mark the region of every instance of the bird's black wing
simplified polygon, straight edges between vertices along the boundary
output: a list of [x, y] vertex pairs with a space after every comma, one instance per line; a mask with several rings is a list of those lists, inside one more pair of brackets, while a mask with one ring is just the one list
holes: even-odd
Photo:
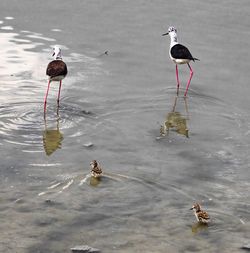
[[46, 74], [51, 77], [54, 77], [62, 75], [65, 76], [67, 75], [67, 67], [65, 63], [61, 60], [55, 60], [51, 62], [50, 62], [47, 67]]
[[187, 59], [191, 60], [195, 61], [193, 60], [199, 60], [195, 58], [193, 58], [193, 57], [188, 49], [184, 46], [180, 44], [177, 44], [172, 47], [170, 52], [172, 57], [176, 59]]

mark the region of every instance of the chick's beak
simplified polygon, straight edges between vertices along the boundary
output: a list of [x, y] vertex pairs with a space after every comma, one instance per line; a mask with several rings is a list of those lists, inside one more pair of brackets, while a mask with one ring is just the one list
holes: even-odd
[[164, 34], [161, 35], [164, 36], [170, 34], [168, 32]]

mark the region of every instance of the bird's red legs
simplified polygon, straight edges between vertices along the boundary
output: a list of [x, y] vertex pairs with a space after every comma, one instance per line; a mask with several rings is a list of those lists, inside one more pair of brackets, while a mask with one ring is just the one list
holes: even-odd
[[61, 89], [61, 85], [62, 81], [60, 81], [59, 90], [58, 94], [58, 98], [57, 103], [58, 101], [58, 107], [59, 105], [59, 101]]
[[179, 83], [178, 72], [178, 68], [176, 63], [176, 70], [177, 84], [177, 97], [179, 93]]
[[193, 74], [193, 72], [189, 64], [190, 63], [187, 63], [189, 68], [191, 72], [191, 73], [187, 87], [185, 93], [184, 97], [186, 97], [187, 92], [192, 78]]
[[46, 112], [46, 108], [47, 98], [49, 90], [49, 88], [51, 81], [49, 81], [48, 84], [48, 86], [45, 99], [44, 106], [44, 114]]

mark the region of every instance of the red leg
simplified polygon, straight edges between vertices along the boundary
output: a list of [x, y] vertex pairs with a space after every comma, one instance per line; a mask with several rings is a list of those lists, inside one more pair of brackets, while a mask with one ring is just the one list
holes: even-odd
[[179, 83], [178, 72], [178, 68], [176, 63], [176, 70], [177, 84], [177, 96], [179, 93]]
[[48, 86], [45, 99], [44, 106], [44, 114], [46, 110], [46, 108], [47, 98], [49, 90], [50, 82], [52, 81], [49, 81], [48, 84]]
[[187, 92], [192, 78], [193, 74], [193, 72], [189, 64], [190, 63], [187, 63], [189, 68], [191, 72], [191, 73], [188, 84], [186, 89], [184, 97], [185, 96], [186, 97]]
[[58, 94], [58, 98], [57, 103], [58, 101], [58, 107], [59, 105], [59, 101], [61, 89], [61, 85], [62, 81], [60, 81], [59, 90]]

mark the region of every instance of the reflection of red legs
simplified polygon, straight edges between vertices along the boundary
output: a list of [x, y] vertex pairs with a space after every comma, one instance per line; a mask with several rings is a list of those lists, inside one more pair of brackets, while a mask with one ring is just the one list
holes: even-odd
[[186, 112], [186, 117], [187, 115], [186, 119], [189, 120], [190, 118], [189, 119], [189, 114], [187, 102], [186, 97], [184, 97], [185, 106]]
[[47, 98], [49, 90], [50, 82], [52, 81], [49, 81], [48, 84], [48, 86], [45, 99], [44, 106], [44, 114], [46, 110], [46, 108]]
[[190, 63], [187, 63], [189, 68], [191, 72], [191, 73], [188, 84], [186, 89], [184, 97], [185, 96], [186, 97], [187, 92], [192, 78], [193, 74], [193, 72], [189, 64]]
[[179, 83], [178, 72], [178, 68], [176, 63], [176, 70], [177, 84], [177, 96], [179, 93]]
[[57, 103], [58, 101], [58, 107], [59, 105], [59, 101], [61, 89], [61, 85], [62, 81], [60, 81], [59, 90], [58, 94], [58, 98]]
[[178, 93], [177, 96], [176, 95], [173, 107], [172, 112], [175, 112], [176, 105], [178, 97]]

